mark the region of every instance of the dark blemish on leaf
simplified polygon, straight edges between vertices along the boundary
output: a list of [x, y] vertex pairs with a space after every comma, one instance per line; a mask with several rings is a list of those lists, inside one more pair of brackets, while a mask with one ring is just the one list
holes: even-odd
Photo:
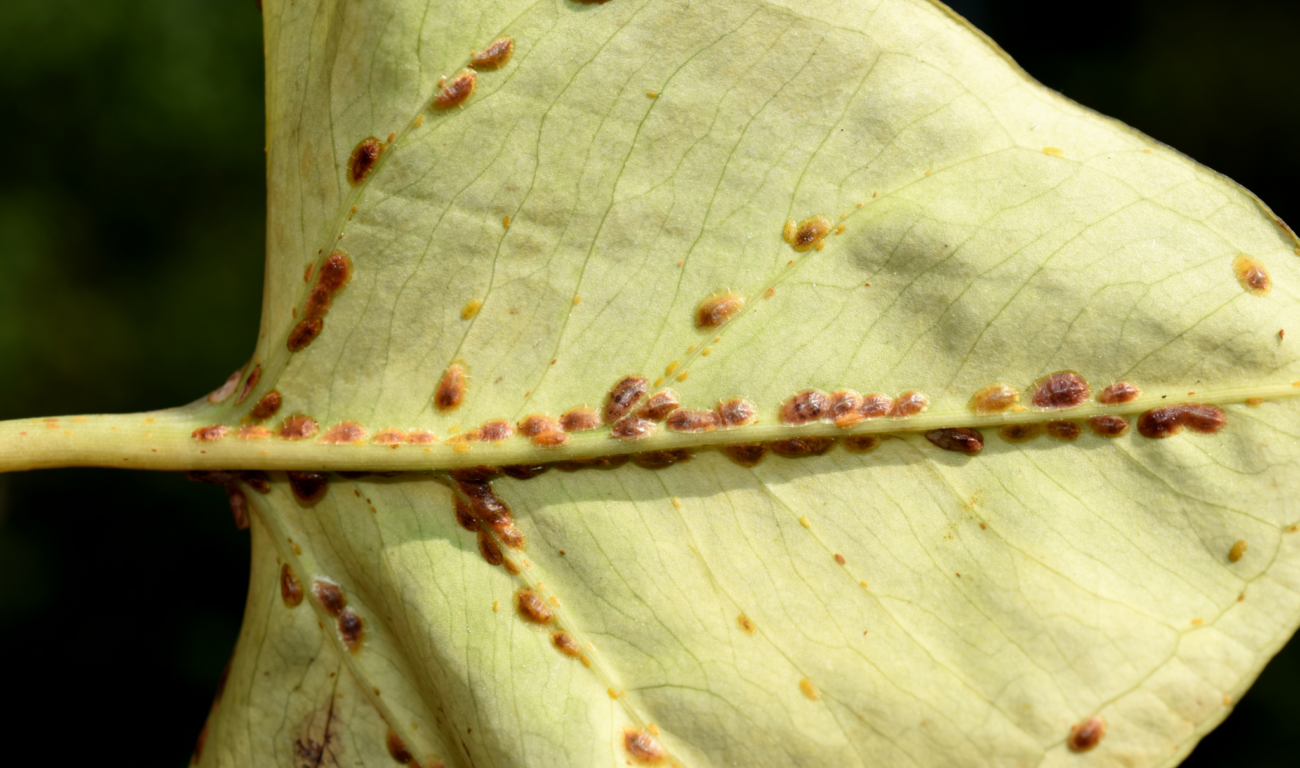
[[804, 437], [773, 441], [767, 444], [770, 449], [778, 455], [786, 457], [820, 456], [829, 451], [835, 445], [835, 439], [827, 437]]
[[589, 430], [599, 427], [602, 423], [598, 414], [592, 409], [585, 407], [575, 407], [561, 415], [559, 423], [561, 429], [566, 432], [575, 432]]
[[339, 585], [325, 578], [318, 578], [313, 581], [311, 589], [313, 596], [329, 616], [338, 618], [346, 606], [346, 599]]
[[386, 738], [386, 743], [387, 749], [391, 757], [397, 762], [401, 764], [409, 764], [413, 762], [414, 758], [398, 734], [389, 728]]
[[1180, 409], [1176, 406], [1169, 406], [1150, 410], [1140, 415], [1137, 421], [1137, 429], [1142, 436], [1154, 439], [1160, 439], [1170, 437], [1182, 431], [1182, 425], [1180, 417]]
[[279, 431], [279, 437], [288, 440], [301, 440], [315, 436], [319, 429], [318, 423], [309, 416], [298, 414], [289, 417], [283, 422]]
[[1068, 748], [1073, 752], [1079, 753], [1088, 751], [1096, 747], [1105, 736], [1107, 728], [1105, 720], [1099, 716], [1094, 716], [1084, 721], [1073, 725], [1072, 724], [1067, 742]]
[[321, 443], [338, 445], [347, 444], [357, 444], [365, 441], [367, 434], [364, 428], [360, 425], [350, 421], [344, 421], [329, 429], [320, 439]]
[[719, 423], [719, 417], [715, 412], [705, 410], [679, 409], [670, 413], [666, 421], [666, 427], [671, 431], [677, 432], [692, 433], [710, 432], [715, 431]]
[[826, 216], [817, 215], [801, 221], [795, 228], [792, 237], [787, 240], [796, 251], [805, 251], [811, 248], [816, 248], [832, 229], [832, 222]]
[[1043, 431], [1042, 425], [1037, 423], [1026, 423], [1022, 424], [1012, 424], [1004, 426], [999, 429], [999, 434], [1004, 441], [1015, 443], [1025, 442], [1039, 436]]
[[828, 411], [830, 402], [825, 393], [812, 389], [803, 391], [792, 396], [783, 403], [781, 410], [781, 421], [788, 425], [801, 425], [820, 420]]
[[1248, 544], [1243, 538], [1235, 542], [1231, 548], [1228, 555], [1228, 560], [1232, 563], [1238, 562], [1245, 554], [1248, 548]]
[[302, 502], [308, 504], [315, 503], [324, 497], [328, 489], [329, 478], [327, 473], [290, 471], [287, 474], [290, 486], [294, 496]]
[[638, 729], [626, 729], [624, 733], [624, 746], [634, 762], [641, 764], [658, 764], [664, 762], [667, 758], [667, 752], [657, 738], [647, 731]]
[[[652, 436], [658, 430], [655, 422], [636, 416], [629, 416], [616, 422], [611, 428], [611, 436], [618, 439], [631, 441], [643, 439]], [[677, 411], [673, 416], [681, 412]], [[669, 428], [671, 428], [671, 418]]]
[[899, 419], [908, 418], [924, 412], [928, 407], [929, 401], [927, 396], [917, 391], [905, 391], [892, 404], [889, 415], [894, 418]]
[[1129, 403], [1139, 398], [1142, 391], [1133, 383], [1126, 381], [1118, 381], [1107, 386], [1097, 397], [1098, 402], [1107, 405], [1113, 405]]
[[971, 399], [969, 406], [972, 411], [979, 414], [995, 413], [1007, 410], [1018, 402], [1020, 394], [1015, 388], [1003, 383], [996, 383], [985, 387], [977, 392]]
[[1066, 441], [1072, 441], [1077, 439], [1081, 433], [1081, 428], [1078, 423], [1070, 421], [1053, 421], [1046, 424], [1046, 431], [1048, 435], [1056, 439]]
[[303, 591], [300, 583], [295, 576], [288, 564], [283, 563], [280, 574], [280, 588], [282, 599], [285, 605], [292, 608], [301, 604], [303, 597]]
[[1129, 427], [1129, 422], [1124, 418], [1113, 415], [1098, 415], [1088, 419], [1089, 428], [1098, 436], [1111, 438], [1120, 436], [1126, 433]]
[[242, 374], [242, 369], [231, 374], [221, 387], [210, 393], [207, 397], [208, 403], [217, 404], [223, 402], [231, 396], [235, 391]]
[[241, 391], [235, 402], [236, 405], [243, 403], [247, 398], [260, 379], [262, 371], [260, 364], [254, 367], [247, 378]]
[[1261, 296], [1267, 295], [1271, 289], [1271, 279], [1265, 267], [1257, 260], [1245, 254], [1239, 254], [1232, 262], [1233, 272], [1241, 286], [1252, 295]]
[[754, 404], [744, 398], [735, 398], [719, 402], [716, 412], [720, 426], [730, 428], [747, 426], [757, 422], [757, 409]]
[[352, 152], [348, 162], [347, 180], [350, 185], [355, 187], [361, 184], [376, 165], [385, 148], [384, 143], [375, 137], [368, 137], [357, 144]]
[[213, 425], [195, 429], [190, 436], [197, 442], [213, 442], [221, 439], [228, 433], [229, 429], [223, 425]]
[[360, 617], [349, 609], [345, 609], [339, 614], [337, 624], [340, 637], [346, 647], [354, 653], [361, 647], [364, 625]]
[[480, 529], [477, 520], [466, 503], [459, 498], [456, 498], [454, 506], [456, 520], [461, 527], [470, 532], [478, 532]]
[[1195, 432], [1210, 434], [1217, 433], [1227, 424], [1226, 413], [1217, 406], [1202, 404], [1187, 404], [1180, 407], [1180, 419], [1183, 425]]
[[278, 412], [282, 404], [282, 398], [278, 390], [272, 390], [263, 396], [251, 410], [250, 415], [254, 418], [260, 420], [264, 420], [272, 417]]
[[538, 464], [534, 465], [511, 465], [502, 467], [503, 474], [514, 479], [521, 480], [526, 480], [531, 479], [543, 473], [549, 469], [549, 465], [543, 464]]
[[302, 320], [292, 329], [286, 343], [287, 349], [295, 353], [304, 349], [313, 342], [323, 329], [323, 318], [313, 317]]
[[655, 421], [661, 421], [680, 406], [680, 401], [677, 393], [671, 389], [663, 389], [652, 394], [638, 412], [637, 416]]
[[472, 95], [476, 86], [477, 75], [471, 68], [462, 71], [449, 80], [436, 96], [433, 103], [434, 108], [445, 109], [462, 104]]
[[722, 446], [720, 450], [725, 456], [735, 463], [746, 468], [757, 466], [765, 456], [768, 450], [767, 446], [760, 444], [746, 444], [742, 443]]
[[239, 479], [259, 494], [266, 494], [270, 492], [271, 488], [268, 475], [264, 472], [260, 470], [248, 470], [239, 473]]
[[470, 60], [470, 66], [476, 68], [496, 69], [505, 65], [513, 55], [514, 49], [514, 39], [509, 36], [499, 36], [481, 50], [472, 52]]
[[646, 378], [639, 376], [626, 376], [615, 384], [608, 393], [603, 415], [606, 423], [616, 422], [631, 411], [645, 395], [648, 389], [648, 382]]
[[231, 511], [237, 530], [241, 531], [249, 529], [249, 519], [247, 509], [247, 501], [243, 493], [235, 483], [229, 482], [225, 487]]
[[1085, 402], [1090, 394], [1090, 387], [1081, 375], [1073, 371], [1060, 371], [1045, 377], [1035, 383], [1032, 404], [1039, 408], [1058, 410], [1077, 407]]
[[516, 593], [516, 607], [521, 616], [528, 621], [539, 624], [545, 624], [553, 621], [553, 612], [551, 607], [544, 599], [531, 589], [523, 589]]
[[483, 558], [489, 565], [496, 566], [501, 564], [504, 558], [501, 551], [492, 537], [487, 531], [480, 529], [477, 533], [477, 541], [479, 550]]
[[949, 428], [934, 430], [925, 433], [926, 439], [936, 446], [944, 450], [963, 453], [972, 456], [978, 454], [984, 447], [983, 436], [977, 429], [964, 428]]
[[744, 304], [744, 299], [740, 296], [730, 293], [711, 296], [703, 301], [697, 308], [695, 315], [695, 323], [697, 328], [715, 328], [724, 324], [740, 311]]
[[577, 642], [568, 633], [562, 632], [556, 632], [551, 635], [551, 640], [553, 644], [558, 650], [566, 655], [577, 658], [582, 655], [581, 649]]
[[434, 396], [434, 405], [441, 411], [448, 411], [456, 408], [463, 402], [467, 388], [467, 379], [465, 369], [459, 364], [452, 364], [445, 372], [439, 383]]
[[842, 442], [846, 450], [855, 453], [866, 453], [871, 451], [878, 447], [881, 441], [879, 437], [868, 435], [855, 435], [844, 438]]
[[647, 469], [661, 469], [692, 458], [693, 454], [690, 450], [680, 449], [673, 450], [646, 452], [632, 454], [631, 461], [638, 466]]
[[829, 403], [826, 415], [833, 422], [836, 427], [845, 428], [855, 425], [866, 419], [865, 414], [861, 411], [865, 400], [860, 394], [852, 390], [838, 390], [830, 394]]

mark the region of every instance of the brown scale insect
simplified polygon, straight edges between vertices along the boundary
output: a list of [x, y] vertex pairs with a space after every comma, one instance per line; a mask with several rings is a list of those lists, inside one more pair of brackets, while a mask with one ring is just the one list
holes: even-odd
[[400, 430], [394, 429], [384, 429], [377, 433], [371, 440], [372, 443], [383, 445], [396, 445], [401, 444], [406, 441], [407, 435]]
[[690, 450], [679, 449], [675, 450], [658, 451], [637, 453], [632, 455], [631, 460], [636, 465], [645, 469], [661, 469], [692, 458], [693, 454]]
[[262, 397], [255, 405], [250, 412], [251, 417], [258, 420], [264, 420], [272, 417], [278, 412], [282, 404], [282, 397], [278, 390], [271, 390]]
[[250, 373], [239, 395], [235, 401], [236, 405], [242, 404], [250, 394], [260, 379], [262, 369], [260, 364], [255, 366]]
[[1243, 253], [1234, 258], [1232, 265], [1233, 272], [1240, 285], [1252, 295], [1263, 296], [1267, 295], [1271, 289], [1271, 279], [1267, 270], [1259, 261]]
[[270, 438], [273, 434], [270, 429], [260, 425], [250, 425], [241, 427], [236, 432], [236, 437], [248, 440], [257, 440]]
[[933, 430], [925, 433], [926, 440], [943, 450], [962, 453], [973, 456], [981, 452], [984, 446], [983, 435], [976, 429], [962, 427]]
[[268, 475], [264, 472], [260, 470], [248, 470], [239, 473], [239, 479], [259, 494], [266, 494], [270, 492], [271, 488]]
[[340, 638], [349, 651], [354, 653], [360, 649], [364, 630], [364, 624], [360, 617], [349, 609], [344, 609], [338, 617], [337, 624]]
[[893, 409], [894, 403], [893, 399], [882, 394], [875, 393], [864, 396], [861, 408], [861, 412], [866, 420], [881, 418], [890, 414]]
[[338, 618], [346, 607], [346, 599], [339, 585], [327, 579], [317, 578], [312, 583], [311, 590], [313, 596], [329, 616]]
[[564, 632], [556, 632], [551, 635], [551, 640], [554, 646], [561, 652], [567, 655], [575, 658], [581, 656], [582, 652], [580, 647], [570, 634]]
[[286, 473], [292, 493], [300, 501], [306, 504], [311, 504], [317, 502], [325, 496], [328, 489], [329, 477], [327, 473], [290, 471]]
[[972, 398], [969, 404], [970, 409], [977, 414], [984, 414], [1000, 412], [1009, 409], [1019, 401], [1020, 393], [1014, 387], [1001, 383], [996, 383], [987, 386], [977, 392]]
[[466, 372], [463, 366], [454, 362], [444, 373], [438, 385], [433, 398], [434, 404], [439, 411], [453, 410], [462, 404], [467, 390], [467, 381]]
[[328, 313], [332, 305], [332, 294], [328, 289], [318, 284], [312, 287], [308, 294], [303, 313], [304, 318], [321, 318]]
[[437, 438], [431, 432], [420, 430], [413, 430], [407, 434], [405, 439], [407, 444], [428, 444], [437, 442]]
[[756, 406], [748, 400], [741, 398], [734, 398], [726, 401], [720, 401], [715, 411], [721, 427], [730, 428], [748, 426], [758, 421], [757, 410]]
[[514, 435], [514, 428], [508, 421], [502, 420], [492, 420], [482, 424], [476, 432], [478, 439], [487, 442], [498, 442], [506, 440]]
[[821, 391], [809, 389], [793, 395], [784, 402], [781, 409], [781, 421], [788, 425], [800, 425], [817, 421], [827, 415], [830, 403], [829, 398]]
[[561, 430], [560, 422], [547, 414], [539, 414], [535, 413], [526, 417], [517, 424], [518, 433], [529, 438], [548, 432]]
[[343, 421], [325, 432], [320, 439], [321, 443], [338, 445], [349, 444], [356, 444], [364, 441], [367, 435], [366, 430], [360, 425], [350, 421]]
[[720, 450], [725, 456], [738, 465], [745, 467], [753, 467], [758, 465], [769, 450], [766, 445], [754, 443], [741, 443], [722, 446]]
[[565, 432], [575, 432], [589, 430], [601, 426], [601, 419], [595, 411], [586, 407], [574, 407], [560, 416], [559, 426]]
[[835, 439], [827, 437], [811, 437], [795, 438], [773, 441], [767, 444], [772, 451], [778, 455], [786, 457], [819, 456], [829, 451], [835, 445]]
[[482, 49], [471, 53], [470, 66], [477, 69], [496, 69], [505, 65], [513, 55], [515, 42], [511, 36], [499, 36]]
[[783, 233], [787, 242], [797, 251], [802, 252], [816, 247], [830, 232], [832, 228], [832, 222], [826, 216], [817, 215], [804, 220], [792, 228], [787, 226]]
[[280, 585], [282, 600], [286, 606], [292, 608], [301, 604], [303, 597], [303, 588], [293, 573], [289, 565], [284, 562], [280, 574]]
[[480, 529], [477, 532], [477, 542], [480, 553], [486, 562], [490, 565], [494, 566], [501, 565], [504, 559], [501, 551], [492, 537], [487, 531]]
[[648, 380], [640, 376], [626, 376], [618, 381], [608, 392], [603, 414], [604, 422], [609, 423], [614, 423], [633, 410], [633, 409], [645, 395], [648, 389]]
[[502, 472], [508, 477], [519, 480], [526, 480], [531, 479], [543, 473], [549, 469], [549, 465], [543, 464], [538, 464], [534, 465], [510, 465], [502, 467]]
[[680, 406], [680, 401], [677, 393], [671, 389], [662, 389], [650, 396], [642, 407], [638, 410], [637, 415], [643, 418], [655, 421], [661, 421]]
[[611, 428], [611, 436], [618, 439], [631, 441], [643, 439], [652, 436], [658, 430], [655, 422], [635, 416], [630, 416], [616, 422]]
[[1015, 443], [1025, 442], [1035, 438], [1043, 433], [1043, 428], [1041, 424], [1035, 423], [1022, 423], [1005, 425], [999, 429], [999, 434], [1004, 441]]
[[242, 376], [242, 369], [231, 374], [221, 387], [210, 393], [207, 397], [208, 402], [214, 404], [218, 404], [224, 401], [234, 394], [239, 381]]
[[531, 442], [539, 447], [548, 448], [561, 446], [568, 442], [570, 438], [567, 434], [557, 429], [539, 433], [531, 437]]
[[282, 424], [279, 431], [279, 437], [288, 440], [302, 440], [315, 436], [319, 430], [319, 425], [315, 420], [308, 416], [300, 414], [289, 416]]
[[1140, 397], [1142, 391], [1134, 384], [1127, 381], [1118, 381], [1107, 386], [1097, 397], [1098, 402], [1105, 405], [1113, 405], [1129, 403]]
[[554, 616], [551, 606], [539, 595], [531, 589], [522, 589], [516, 593], [516, 606], [521, 616], [528, 621], [538, 624], [545, 624], [551, 622]]
[[202, 427], [195, 430], [191, 433], [191, 437], [198, 442], [213, 442], [221, 439], [229, 432], [229, 428], [223, 425], [212, 425], [210, 426]]
[[745, 614], [740, 614], [737, 618], [737, 622], [741, 629], [747, 633], [752, 635], [756, 632], [756, 628], [751, 619], [749, 619]]
[[1239, 562], [1246, 553], [1248, 549], [1248, 543], [1243, 539], [1238, 539], [1230, 549], [1228, 556], [1229, 562], [1234, 563]]
[[467, 504], [459, 498], [456, 498], [454, 503], [455, 515], [457, 522], [461, 527], [470, 532], [478, 532], [481, 530], [477, 520]]
[[336, 249], [330, 253], [322, 264], [317, 280], [317, 286], [326, 290], [332, 295], [336, 295], [350, 282], [352, 275], [352, 262], [349, 255], [340, 249]]
[[881, 439], [878, 437], [870, 435], [855, 435], [846, 437], [842, 441], [845, 449], [854, 453], [866, 453], [875, 449], [880, 445]]
[[465, 69], [446, 82], [433, 101], [433, 106], [438, 109], [446, 109], [463, 104], [473, 93], [476, 88], [477, 76], [473, 69]]
[[1053, 421], [1047, 423], [1045, 427], [1047, 434], [1056, 439], [1064, 441], [1072, 441], [1077, 439], [1081, 433], [1081, 428], [1078, 423], [1070, 421]]
[[843, 428], [850, 427], [859, 423], [867, 418], [862, 409], [865, 400], [860, 394], [852, 390], [837, 390], [830, 395], [828, 408], [826, 414], [836, 427]]
[[743, 297], [732, 293], [725, 293], [707, 298], [698, 306], [695, 315], [695, 326], [702, 329], [719, 327], [727, 322], [743, 308], [745, 301]]
[[1104, 719], [1099, 716], [1094, 716], [1072, 726], [1067, 741], [1068, 748], [1073, 752], [1079, 753], [1088, 751], [1096, 747], [1106, 735], [1107, 725]]
[[526, 540], [522, 532], [515, 525], [511, 524], [510, 525], [502, 526], [497, 529], [497, 533], [503, 545], [514, 550], [520, 550], [526, 548]]
[[1137, 427], [1140, 434], [1147, 438], [1159, 439], [1176, 435], [1184, 426], [1196, 432], [1210, 434], [1216, 433], [1226, 425], [1226, 413], [1216, 406], [1203, 404], [1184, 404], [1153, 409], [1142, 414], [1137, 421]]
[[287, 349], [291, 352], [298, 352], [310, 345], [319, 335], [323, 329], [323, 319], [318, 317], [304, 319], [297, 323], [290, 333], [286, 343]]
[[384, 143], [374, 136], [364, 139], [356, 145], [349, 158], [347, 173], [347, 182], [354, 187], [359, 186], [365, 179], [377, 164], [385, 148]]
[[1209, 434], [1216, 433], [1226, 425], [1227, 421], [1225, 412], [1217, 406], [1204, 404], [1186, 404], [1180, 407], [1180, 420], [1184, 426], [1195, 432]]
[[1149, 410], [1140, 415], [1137, 421], [1137, 429], [1142, 436], [1153, 439], [1161, 439], [1173, 436], [1182, 431], [1180, 408], [1176, 406], [1171, 406]]
[[920, 414], [928, 408], [929, 402], [928, 397], [919, 392], [910, 390], [901, 394], [892, 404], [889, 415], [894, 418], [899, 419], [908, 418]]
[[652, 765], [664, 762], [667, 758], [667, 752], [657, 738], [646, 730], [634, 729], [626, 729], [624, 733], [624, 747], [635, 763]]
[[719, 416], [714, 411], [687, 409], [680, 409], [671, 413], [666, 420], [666, 426], [671, 432], [698, 433], [715, 431], [719, 423]]
[[389, 729], [386, 738], [386, 746], [391, 758], [400, 764], [406, 765], [414, 762], [414, 757], [407, 748], [402, 739], [393, 730]]
[[1126, 433], [1129, 427], [1129, 422], [1123, 417], [1112, 415], [1099, 415], [1088, 418], [1088, 425], [1095, 434], [1102, 437], [1118, 437]]
[[1086, 380], [1075, 371], [1058, 371], [1035, 382], [1032, 402], [1035, 407], [1056, 410], [1074, 408], [1084, 403], [1090, 395], [1090, 388]]
[[551, 466], [563, 472], [573, 472], [590, 469], [613, 469], [621, 466], [631, 459], [628, 454], [616, 454], [612, 455], [556, 462]]

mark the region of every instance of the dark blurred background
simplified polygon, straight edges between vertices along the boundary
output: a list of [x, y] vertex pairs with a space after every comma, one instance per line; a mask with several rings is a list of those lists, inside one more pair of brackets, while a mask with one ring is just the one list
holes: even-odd
[[[189, 402], [216, 387], [251, 354], [258, 326], [264, 235], [264, 181], [261, 23], [255, 0], [4, 0], [0, 5], [0, 135], [9, 150], [0, 182], [0, 419], [71, 413], [136, 411]], [[185, 764], [238, 631], [247, 583], [247, 535], [235, 532], [222, 490], [173, 474], [83, 469], [0, 475], [0, 648], [11, 709], [0, 729], [8, 743], [85, 745], [80, 755], [116, 753], [141, 767]], [[1300, 222], [1299, 65], [1300, 3], [1277, 0], [1096, 0], [1047, 3], [1026, 0], [959, 0], [951, 5], [985, 31], [1042, 82], [1099, 111], [1115, 116], [1246, 185], [1293, 225]], [[1300, 706], [1289, 694], [1300, 687], [1300, 644], [1293, 643], [1276, 658], [1227, 722], [1203, 742], [1186, 765], [1294, 766], [1290, 737]]]

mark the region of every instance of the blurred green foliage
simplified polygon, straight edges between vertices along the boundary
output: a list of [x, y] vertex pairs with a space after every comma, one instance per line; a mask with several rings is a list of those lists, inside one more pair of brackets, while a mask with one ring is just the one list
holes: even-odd
[[[260, 19], [254, 0], [6, 0], [0, 4], [0, 103], [5, 104], [0, 129], [7, 150], [0, 185], [0, 418], [149, 409], [188, 402], [216, 387], [251, 354], [258, 326], [265, 207]], [[87, 469], [0, 476], [0, 638], [10, 690], [21, 692], [25, 705], [6, 718], [2, 733], [37, 746], [68, 740], [131, 755], [134, 766], [184, 764], [238, 631], [247, 581], [247, 539], [233, 530], [222, 489], [188, 483], [179, 475]], [[1293, 94], [1300, 3], [1262, 0], [1098, 0], [1045, 4], [1028, 0], [962, 0], [951, 3], [1047, 85], [1134, 126], [1243, 183], [1292, 223], [1300, 218], [1300, 144], [1294, 140], [1300, 104]], [[1231, 719], [1201, 745], [1186, 766], [1211, 765], [1229, 757], [1251, 766], [1293, 765], [1286, 736], [1297, 708], [1290, 695], [1300, 681], [1300, 645], [1293, 643], [1271, 665]], [[68, 712], [70, 697], [92, 699], [83, 716]]]

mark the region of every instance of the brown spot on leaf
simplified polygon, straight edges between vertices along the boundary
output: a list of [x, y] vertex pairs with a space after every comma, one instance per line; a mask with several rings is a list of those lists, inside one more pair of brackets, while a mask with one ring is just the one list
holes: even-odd
[[786, 457], [820, 456], [829, 451], [834, 445], [836, 439], [827, 437], [804, 437], [773, 441], [767, 444], [774, 453]]
[[465, 69], [446, 82], [434, 99], [433, 106], [439, 109], [445, 109], [462, 104], [471, 96], [476, 86], [477, 76], [473, 69]]
[[282, 404], [282, 397], [277, 390], [272, 390], [263, 396], [251, 410], [250, 415], [254, 418], [260, 420], [264, 420], [272, 417], [278, 412]]
[[927, 396], [917, 391], [910, 390], [901, 394], [892, 404], [889, 415], [894, 418], [899, 419], [908, 418], [924, 412], [928, 407], [929, 401]]
[[602, 423], [598, 414], [592, 409], [585, 407], [574, 407], [560, 416], [559, 427], [566, 432], [575, 432], [589, 430], [599, 427]]
[[345, 609], [338, 615], [337, 624], [340, 638], [349, 651], [356, 652], [361, 647], [364, 630], [364, 624], [361, 618], [349, 609]]
[[434, 405], [441, 411], [453, 410], [462, 404], [467, 390], [467, 379], [465, 369], [459, 364], [454, 363], [446, 369], [437, 387], [434, 397]]
[[647, 731], [638, 729], [626, 729], [624, 733], [624, 747], [634, 762], [641, 764], [658, 764], [664, 762], [667, 758], [667, 751], [655, 736]]
[[1020, 393], [1015, 388], [1003, 383], [996, 383], [987, 386], [977, 392], [972, 398], [969, 404], [970, 409], [978, 414], [996, 413], [1009, 409], [1019, 401]]
[[479, 529], [477, 533], [477, 542], [480, 553], [484, 559], [488, 564], [493, 566], [500, 565], [504, 559], [500, 549], [491, 535], [485, 530]]
[[1118, 437], [1124, 434], [1129, 429], [1129, 422], [1120, 416], [1110, 415], [1097, 415], [1089, 418], [1088, 423], [1091, 430], [1100, 437]]
[[386, 738], [386, 743], [387, 749], [392, 759], [401, 764], [409, 764], [413, 762], [414, 758], [399, 735], [391, 729], [389, 729]]
[[658, 430], [655, 422], [636, 416], [629, 416], [616, 422], [611, 428], [610, 436], [623, 440], [640, 440], [651, 436]]
[[225, 436], [229, 431], [228, 427], [221, 425], [213, 425], [195, 429], [190, 436], [197, 442], [211, 442], [219, 440]]
[[853, 435], [843, 439], [843, 444], [846, 450], [855, 453], [864, 453], [872, 451], [879, 446], [881, 441], [879, 437], [868, 435]]
[[637, 413], [640, 417], [656, 421], [661, 421], [680, 406], [680, 401], [677, 393], [671, 389], [663, 389], [651, 395]]
[[949, 428], [934, 430], [925, 433], [926, 439], [936, 446], [944, 450], [963, 453], [969, 455], [976, 455], [981, 451], [984, 445], [983, 435], [976, 429], [960, 427], [962, 428]]
[[303, 590], [288, 563], [283, 563], [280, 574], [280, 588], [282, 599], [286, 606], [292, 608], [301, 604], [303, 597]]
[[1048, 435], [1056, 439], [1066, 441], [1072, 441], [1077, 439], [1081, 433], [1081, 428], [1078, 423], [1070, 421], [1053, 421], [1046, 424], [1046, 431]]
[[811, 248], [815, 248], [832, 229], [832, 221], [823, 215], [817, 215], [804, 220], [798, 224], [789, 242], [796, 251], [805, 251]]
[[291, 471], [286, 473], [293, 495], [303, 503], [310, 504], [317, 502], [324, 497], [328, 489], [329, 477], [327, 473], [315, 472]]
[[670, 414], [666, 421], [666, 426], [670, 431], [690, 433], [712, 432], [717, 428], [719, 421], [718, 415], [713, 411], [690, 409], [678, 409]]
[[318, 423], [310, 417], [302, 414], [295, 414], [283, 421], [279, 431], [279, 437], [288, 440], [302, 440], [315, 436], [319, 429]]
[[249, 374], [238, 397], [235, 402], [236, 405], [241, 404], [246, 400], [260, 379], [262, 369], [260, 364], [255, 366]]
[[695, 315], [695, 323], [698, 328], [714, 328], [724, 324], [744, 307], [744, 298], [730, 292], [707, 298], [698, 306]]
[[534, 591], [530, 589], [523, 589], [516, 593], [516, 606], [521, 616], [528, 621], [539, 624], [545, 624], [551, 622], [554, 616], [551, 606], [540, 596]]
[[566, 655], [577, 658], [581, 656], [582, 652], [579, 645], [572, 636], [565, 632], [556, 632], [551, 635], [551, 640], [553, 644], [558, 650]]
[[354, 187], [361, 184], [377, 164], [385, 148], [381, 140], [373, 136], [365, 139], [358, 143], [352, 152], [348, 162], [347, 179], [349, 184]]
[[758, 465], [766, 455], [768, 447], [762, 444], [749, 444], [742, 443], [722, 446], [719, 450], [730, 460], [743, 467], [753, 467]]
[[298, 352], [310, 345], [323, 329], [323, 319], [319, 317], [312, 317], [301, 320], [291, 331], [286, 342], [287, 349], [291, 352]]
[[1058, 410], [1077, 407], [1085, 402], [1090, 394], [1090, 387], [1081, 375], [1073, 371], [1060, 371], [1044, 377], [1034, 384], [1033, 405], [1039, 408]]
[[1105, 720], [1099, 716], [1094, 716], [1072, 726], [1067, 741], [1067, 745], [1070, 750], [1077, 753], [1086, 752], [1096, 747], [1105, 736], [1107, 727]]
[[607, 395], [603, 416], [606, 423], [616, 422], [631, 411], [645, 395], [648, 389], [648, 382], [646, 378], [639, 376], [626, 376], [618, 381], [611, 389]]
[[346, 606], [346, 599], [339, 585], [323, 577], [319, 577], [312, 582], [311, 592], [314, 598], [327, 614], [336, 618], [341, 615]]
[[325, 432], [320, 439], [321, 443], [338, 445], [347, 444], [355, 444], [363, 442], [367, 435], [365, 429], [360, 425], [350, 421], [343, 421]]
[[231, 374], [221, 387], [210, 393], [207, 397], [208, 403], [217, 404], [223, 402], [231, 396], [235, 391], [242, 374], [242, 369]]
[[1113, 405], [1129, 403], [1139, 398], [1141, 394], [1140, 387], [1128, 381], [1118, 381], [1107, 386], [1097, 397], [1098, 402], [1107, 405]]
[[1233, 272], [1241, 286], [1252, 295], [1261, 296], [1267, 295], [1271, 289], [1271, 279], [1267, 270], [1259, 261], [1245, 254], [1239, 254], [1232, 262]]
[[499, 36], [482, 49], [471, 53], [470, 66], [476, 68], [496, 69], [505, 65], [513, 55], [515, 42], [511, 36]]
[[818, 421], [826, 415], [829, 409], [830, 401], [826, 394], [817, 390], [809, 389], [793, 395], [784, 402], [781, 409], [781, 419], [783, 423], [790, 425], [800, 425]]

